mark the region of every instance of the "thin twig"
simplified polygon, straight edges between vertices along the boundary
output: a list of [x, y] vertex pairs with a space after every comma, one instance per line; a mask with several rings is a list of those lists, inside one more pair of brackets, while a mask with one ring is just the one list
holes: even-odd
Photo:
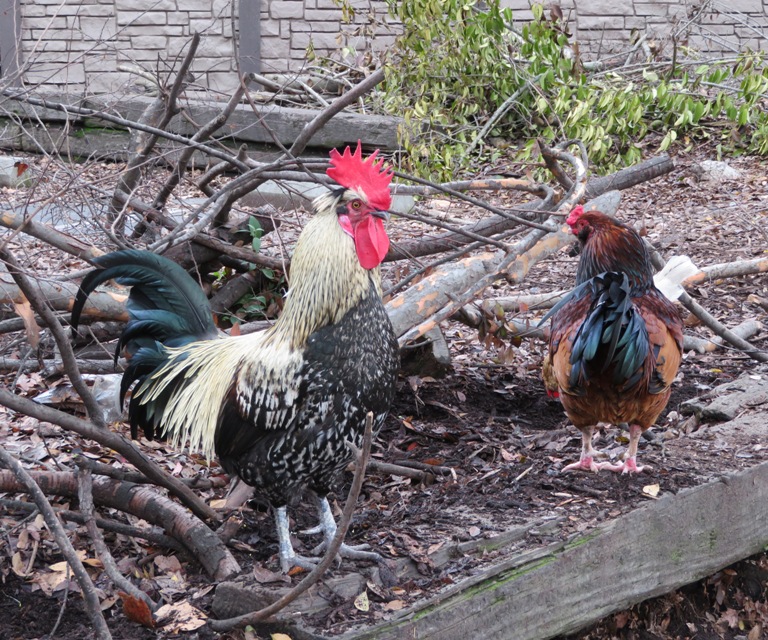
[[[484, 209], [509, 220], [527, 226], [541, 230], [550, 231], [548, 227], [530, 220], [516, 216], [504, 210], [494, 206], [482, 200], [478, 199], [456, 190], [412, 175], [397, 171], [393, 174], [400, 178], [412, 181], [422, 185], [427, 185], [441, 192]], [[545, 195], [547, 191], [547, 187], [540, 185], [534, 185], [536, 192], [540, 195]]]
[[0, 259], [8, 265], [8, 270], [19, 288], [27, 298], [33, 309], [43, 320], [54, 337], [67, 373], [73, 385], [83, 401], [90, 418], [96, 426], [102, 429], [106, 429], [106, 424], [103, 411], [80, 374], [75, 356], [68, 338], [59, 321], [47, 303], [20, 268], [14, 256], [5, 247], [0, 247]]
[[4, 388], [0, 388], [0, 404], [14, 410], [42, 421], [53, 423], [94, 441], [117, 452], [158, 485], [167, 489], [200, 518], [216, 522], [220, 522], [221, 516], [203, 501], [188, 487], [170, 475], [145, 456], [133, 443], [108, 429], [100, 429], [87, 422], [76, 417], [14, 394]]
[[434, 475], [425, 470], [418, 469], [390, 463], [386, 463], [375, 459], [371, 459], [368, 464], [368, 469], [372, 472], [377, 472], [383, 474], [387, 474], [406, 477], [423, 482], [427, 480], [429, 475]]
[[305, 125], [302, 131], [288, 150], [288, 155], [294, 157], [301, 154], [314, 136], [329, 120], [346, 107], [354, 102], [360, 97], [366, 94], [384, 79], [384, 68], [379, 68], [364, 80], [335, 100], [326, 108], [321, 111], [315, 118]]
[[86, 520], [86, 526], [97, 556], [101, 561], [107, 574], [117, 588], [135, 598], [143, 600], [152, 611], [156, 610], [157, 606], [150, 597], [121, 574], [113, 558], [95, 521], [92, 487], [92, 473], [87, 464], [87, 459], [79, 456], [76, 462], [80, 468], [78, 474], [78, 497], [80, 510]]
[[224, 632], [254, 624], [273, 615], [295, 600], [317, 582], [334, 561], [346, 535], [362, 487], [366, 469], [370, 456], [372, 440], [373, 413], [369, 412], [366, 417], [364, 438], [361, 451], [348, 442], [356, 456], [354, 478], [344, 506], [335, 536], [328, 546], [323, 557], [316, 567], [298, 584], [282, 597], [270, 605], [260, 610], [229, 619], [208, 621], [210, 625], [216, 632]]
[[58, 546], [72, 570], [82, 592], [85, 608], [98, 640], [111, 640], [111, 635], [101, 610], [99, 600], [93, 583], [76, 551], [70, 542], [62, 525], [42, 491], [32, 478], [16, 459], [2, 447], [0, 447], [0, 462], [11, 471], [32, 497], [44, 518], [47, 526]]
[[[191, 139], [196, 142], [206, 139], [225, 124], [241, 100], [246, 88], [244, 83], [240, 83], [224, 108], [213, 118], [199, 129]], [[179, 183], [195, 150], [191, 147], [187, 147], [180, 153], [175, 166], [167, 180], [162, 186], [152, 205], [155, 209], [160, 210], [164, 207], [173, 190]]]
[[[185, 551], [185, 547], [175, 539], [162, 533], [160, 528], [156, 527], [148, 528], [139, 528], [112, 519], [100, 518], [95, 518], [96, 524], [102, 529], [128, 537], [142, 539], [154, 545], [160, 546], [177, 551]], [[37, 513], [36, 505], [23, 501], [0, 498], [0, 506], [9, 511], [16, 510], [31, 513]], [[82, 514], [64, 509], [53, 508], [59, 518], [80, 524], [85, 524], [86, 518]]]

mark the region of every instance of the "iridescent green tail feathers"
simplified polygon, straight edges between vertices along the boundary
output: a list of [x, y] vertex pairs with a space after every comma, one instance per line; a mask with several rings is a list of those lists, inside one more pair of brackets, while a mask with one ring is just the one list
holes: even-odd
[[[125, 250], [104, 255], [93, 260], [97, 267], [84, 278], [76, 297], [71, 316], [72, 330], [75, 334], [87, 298], [100, 284], [113, 279], [119, 284], [132, 287], [126, 304], [129, 316], [129, 320], [118, 342], [115, 353], [115, 363], [123, 351], [129, 361], [121, 383], [120, 403], [134, 381], [141, 382], [168, 359], [166, 347], [179, 347], [194, 341], [211, 339], [217, 336], [209, 302], [198, 284], [180, 266], [165, 258], [146, 251]], [[132, 401], [129, 410], [134, 437], [138, 426], [144, 426], [146, 434], [151, 437], [154, 430], [145, 421], [145, 411], [151, 407], [141, 407]]]

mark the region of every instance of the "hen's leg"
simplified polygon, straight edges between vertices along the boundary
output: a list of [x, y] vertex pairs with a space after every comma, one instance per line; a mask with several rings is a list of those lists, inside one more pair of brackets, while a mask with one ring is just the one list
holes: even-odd
[[643, 428], [639, 425], [633, 424], [629, 426], [630, 439], [628, 448], [624, 456], [624, 462], [620, 464], [602, 463], [597, 466], [601, 469], [607, 469], [612, 471], [631, 474], [634, 473], [639, 473], [646, 469], [651, 469], [650, 465], [638, 466], [636, 460], [638, 446], [639, 440], [643, 432]]
[[305, 557], [297, 554], [293, 548], [290, 538], [290, 534], [289, 521], [286, 506], [276, 508], [275, 515], [276, 528], [279, 544], [279, 553], [281, 568], [284, 573], [288, 573], [291, 568], [295, 566], [310, 570], [316, 565], [317, 559]]
[[[327, 499], [325, 496], [317, 496], [317, 505], [319, 520], [319, 526], [309, 532], [322, 532], [324, 536], [324, 541], [313, 550], [313, 553], [319, 554], [328, 548], [335, 535], [337, 530], [337, 526]], [[349, 546], [343, 543], [338, 552], [339, 556], [352, 559], [364, 559], [380, 562], [382, 558], [378, 553], [367, 551], [368, 545]]]
[[561, 470], [564, 472], [574, 470], [589, 470], [596, 472], [602, 468], [600, 464], [596, 463], [594, 459], [599, 456], [604, 455], [592, 447], [592, 442], [594, 426], [580, 428], [582, 436], [582, 449], [580, 459], [578, 462], [567, 465]]

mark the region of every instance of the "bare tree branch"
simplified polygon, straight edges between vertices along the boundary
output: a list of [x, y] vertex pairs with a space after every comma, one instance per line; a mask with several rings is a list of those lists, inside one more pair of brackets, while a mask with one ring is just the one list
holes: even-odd
[[101, 611], [99, 600], [94, 586], [86, 570], [66, 534], [61, 524], [41, 489], [28, 472], [4, 448], [0, 446], [0, 461], [13, 475], [26, 492], [30, 494], [44, 518], [46, 523], [58, 546], [72, 570], [82, 592], [86, 611], [93, 627], [97, 638], [101, 640], [111, 640], [111, 634]]
[[79, 507], [86, 521], [86, 527], [97, 554], [102, 563], [107, 574], [115, 586], [126, 593], [145, 602], [152, 612], [158, 607], [147, 594], [139, 589], [121, 574], [107, 546], [95, 521], [92, 488], [92, 476], [85, 459], [81, 458], [77, 463], [82, 463], [78, 475], [78, 495]]
[[56, 424], [118, 452], [147, 477], [158, 485], [166, 488], [199, 517], [217, 523], [220, 519], [219, 514], [208, 506], [192, 491], [177, 479], [169, 475], [149, 459], [130, 441], [108, 429], [100, 429], [85, 421], [65, 413], [37, 403], [12, 393], [4, 388], [0, 388], [0, 404], [13, 410], [38, 419]]

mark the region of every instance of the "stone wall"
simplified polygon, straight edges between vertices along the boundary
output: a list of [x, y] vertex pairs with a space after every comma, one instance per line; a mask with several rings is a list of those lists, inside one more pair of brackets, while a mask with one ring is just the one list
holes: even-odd
[[[397, 24], [388, 14], [385, 0], [351, 0], [354, 15], [346, 23], [335, 0], [20, 0], [23, 84], [79, 95], [92, 94], [134, 95], [150, 81], [128, 69], [136, 69], [150, 75], [172, 67], [196, 30], [204, 36], [192, 69], [194, 86], [228, 95], [237, 82], [234, 33], [231, 10], [247, 6], [255, 24], [241, 25], [242, 29], [260, 29], [260, 70], [263, 74], [306, 71], [306, 51], [310, 46], [319, 54], [341, 51], [351, 59], [390, 47], [397, 31]], [[768, 0], [710, 0], [703, 5], [701, 0], [559, 0], [572, 33], [587, 58], [602, 58], [617, 50], [627, 50], [632, 32], [644, 37], [645, 52], [667, 57], [672, 50], [670, 33], [679, 31], [677, 42], [709, 53], [730, 53], [746, 46], [768, 50]], [[501, 0], [514, 11], [515, 22], [520, 25], [532, 17], [529, 0]]]
[[201, 87], [229, 93], [236, 82], [230, 0], [21, 0], [22, 71], [25, 85], [43, 85], [45, 89], [78, 94], [109, 93], [130, 94], [147, 85], [148, 79], [127, 69], [136, 69], [151, 75], [157, 70], [167, 71], [188, 46], [193, 33], [199, 30], [203, 37], [192, 71], [196, 84]]
[[305, 56], [309, 45], [320, 54], [326, 54], [344, 49], [344, 53], [349, 59], [365, 53], [369, 47], [375, 52], [389, 47], [397, 35], [397, 22], [388, 14], [387, 3], [383, 0], [351, 0], [347, 3], [355, 12], [348, 23], [342, 22], [342, 13], [336, 0], [261, 0], [261, 47], [262, 69], [263, 73], [294, 71], [300, 71], [305, 64]]
[[[633, 33], [645, 37], [651, 53], [662, 57], [671, 56], [672, 44], [671, 34], [675, 34], [678, 45], [691, 47], [705, 55], [734, 53], [748, 47], [754, 50], [768, 50], [768, 0], [635, 0], [631, 1], [611, 0], [558, 0], [559, 4], [574, 36], [579, 42], [581, 51], [591, 58], [597, 58], [621, 50], [628, 50]], [[501, 0], [502, 5], [511, 8], [516, 22], [522, 23], [532, 18], [529, 0]]]

